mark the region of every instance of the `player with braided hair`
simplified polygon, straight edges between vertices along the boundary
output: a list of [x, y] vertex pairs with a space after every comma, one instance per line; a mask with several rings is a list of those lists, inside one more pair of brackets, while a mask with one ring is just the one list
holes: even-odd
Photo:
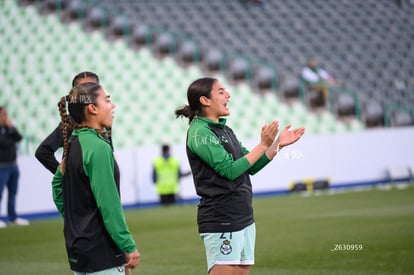
[[[140, 254], [128, 228], [120, 201], [119, 174], [114, 157], [111, 143], [108, 139], [106, 130], [112, 127], [115, 104], [110, 100], [110, 96], [100, 84], [88, 82], [76, 85], [67, 96], [62, 97], [58, 104], [63, 131], [63, 159], [52, 180], [53, 197], [56, 205], [64, 220], [64, 234], [68, 258], [71, 269], [77, 274], [86, 274], [94, 272], [105, 272], [105, 274], [126, 274], [126, 269], [135, 267], [139, 264]], [[71, 131], [71, 135], [66, 134]]]

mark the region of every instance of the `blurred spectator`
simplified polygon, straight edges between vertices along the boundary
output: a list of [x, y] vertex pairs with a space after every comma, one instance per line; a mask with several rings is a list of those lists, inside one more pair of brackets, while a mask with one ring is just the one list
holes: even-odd
[[162, 155], [158, 157], [154, 160], [153, 167], [153, 181], [156, 186], [156, 191], [160, 197], [160, 201], [162, 205], [168, 205], [176, 203], [176, 195], [179, 189], [179, 179], [183, 177], [191, 174], [191, 172], [182, 173], [180, 168], [179, 161], [176, 157], [171, 156], [170, 149], [170, 145], [164, 144], [161, 149], [162, 149]]
[[301, 78], [309, 87], [312, 90], [322, 93], [323, 98], [325, 103], [327, 102], [328, 98], [328, 92], [330, 87], [339, 85], [340, 83], [334, 79], [332, 75], [331, 75], [325, 70], [317, 65], [317, 61], [313, 56], [307, 59], [306, 66], [302, 69], [301, 74]]
[[[0, 206], [1, 204], [2, 194], [5, 186], [7, 186], [8, 194], [8, 200], [7, 205], [8, 217], [10, 224], [22, 226], [29, 225], [29, 221], [18, 217], [16, 213], [16, 196], [18, 187], [19, 171], [17, 164], [17, 143], [22, 140], [22, 136], [14, 126], [11, 120], [8, 116], [6, 108], [0, 105]], [[0, 220], [0, 228], [3, 228], [7, 226], [5, 222]]]

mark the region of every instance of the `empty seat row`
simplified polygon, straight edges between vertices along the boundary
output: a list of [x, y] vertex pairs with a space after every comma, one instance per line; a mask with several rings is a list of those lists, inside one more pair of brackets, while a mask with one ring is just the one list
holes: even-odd
[[[81, 23], [73, 22], [69, 24], [63, 23], [59, 14], [50, 14], [40, 15], [36, 6], [18, 7], [11, 1], [6, 3], [0, 14], [5, 11], [17, 18], [13, 24], [0, 26], [1, 33], [8, 39], [6, 45], [9, 50], [0, 52], [0, 59], [4, 65], [0, 73], [0, 81], [7, 84], [0, 95], [0, 101], [10, 106], [10, 113], [25, 136], [30, 136], [34, 142], [39, 143], [59, 122], [59, 116], [56, 104], [60, 97], [68, 93], [72, 77], [80, 71], [89, 70], [98, 73], [102, 83], [117, 106], [113, 137], [115, 146], [121, 148], [164, 142], [183, 143], [188, 122], [175, 119], [174, 109], [186, 103], [186, 89], [191, 81], [205, 74], [199, 66], [181, 66], [172, 55], [157, 59], [152, 47], [145, 47], [135, 51], [125, 40], [108, 40], [102, 32], [96, 31], [88, 32], [83, 29]], [[310, 115], [303, 106], [289, 107], [280, 102], [274, 94], [259, 95], [253, 93], [250, 85], [238, 83], [234, 85], [226, 80], [222, 74], [217, 75], [234, 96], [230, 106], [238, 115], [234, 125], [240, 128], [240, 138], [256, 138], [258, 134], [251, 130], [253, 126], [260, 130], [261, 124], [279, 117], [284, 124], [292, 121], [298, 126], [304, 124], [310, 134], [340, 131], [358, 131], [357, 127], [350, 129], [337, 122], [332, 114], [319, 118]], [[273, 68], [265, 66], [257, 70], [258, 86], [274, 85], [265, 81], [274, 75]], [[213, 65], [215, 60], [221, 61], [222, 51], [208, 51]], [[234, 62], [234, 72], [246, 65], [252, 70], [256, 70], [235, 57]], [[20, 32], [28, 23], [34, 26], [32, 32]], [[54, 44], [44, 43], [49, 37], [55, 37]], [[20, 41], [33, 41], [28, 45]], [[15, 106], [28, 106], [21, 109]]]

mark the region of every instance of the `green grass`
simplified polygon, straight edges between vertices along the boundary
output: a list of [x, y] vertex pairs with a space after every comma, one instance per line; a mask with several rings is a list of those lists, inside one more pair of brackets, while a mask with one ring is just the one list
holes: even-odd
[[[378, 189], [358, 192], [350, 191], [331, 195], [327, 193], [309, 196], [295, 195], [261, 198], [256, 198], [254, 203], [257, 231], [256, 254], [256, 263], [250, 275], [284, 274], [414, 274], [414, 187], [402, 190], [396, 188], [386, 191]], [[178, 205], [168, 208], [158, 207], [154, 208], [130, 210], [126, 212], [127, 220], [142, 255], [141, 264], [133, 273], [149, 275], [164, 274], [178, 274], [183, 275], [206, 274], [206, 264], [203, 245], [198, 236], [196, 224], [196, 205]], [[59, 218], [40, 220], [34, 220], [29, 227], [10, 227], [0, 230], [0, 274], [73, 274], [68, 268], [63, 241], [62, 222]], [[336, 244], [363, 245], [363, 250], [352, 250], [332, 251]]]

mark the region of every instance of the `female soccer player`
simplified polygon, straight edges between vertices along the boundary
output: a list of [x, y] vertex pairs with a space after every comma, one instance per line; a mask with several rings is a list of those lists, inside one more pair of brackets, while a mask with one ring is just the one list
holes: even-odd
[[[62, 120], [63, 136], [63, 159], [55, 174], [52, 183], [54, 201], [59, 211], [64, 218], [64, 233], [68, 258], [71, 269], [77, 274], [125, 274], [125, 268], [133, 268], [138, 265], [140, 257], [138, 250], [126, 223], [119, 195], [119, 171], [116, 167], [111, 143], [107, 138], [105, 130], [112, 126], [115, 105], [111, 102], [109, 94], [97, 83], [85, 83], [74, 86], [68, 96], [62, 97], [58, 105]], [[69, 138], [66, 134], [68, 127], [73, 131]]]
[[260, 170], [273, 159], [280, 149], [297, 141], [304, 134], [304, 128], [289, 130], [290, 124], [285, 128], [276, 141], [275, 138], [278, 132], [278, 122], [274, 121], [262, 127], [260, 143], [255, 146], [250, 152], [239, 142], [232, 130], [226, 124], [226, 120], [221, 117], [230, 115], [229, 103], [230, 94], [215, 78], [202, 78], [193, 82], [189, 87], [187, 93], [188, 105], [180, 108], [175, 111], [177, 118], [181, 116], [188, 117], [190, 125], [187, 134], [186, 146], [188, 159], [192, 170], [196, 191], [201, 198], [198, 207], [197, 219], [200, 236], [204, 242], [207, 258], [208, 272], [213, 275], [234, 274], [243, 275], [249, 273], [250, 268], [254, 263], [255, 227], [252, 205], [252, 189], [249, 174], [254, 174]]

